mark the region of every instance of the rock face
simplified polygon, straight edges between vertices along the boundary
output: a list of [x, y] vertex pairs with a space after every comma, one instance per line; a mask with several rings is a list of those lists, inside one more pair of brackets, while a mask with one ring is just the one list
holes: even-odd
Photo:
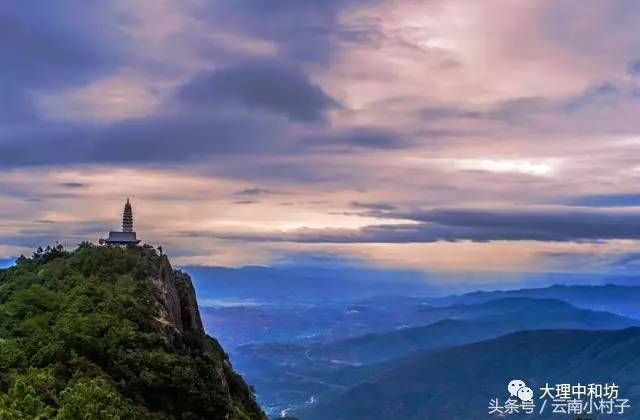
[[180, 303], [180, 311], [183, 330], [189, 332], [200, 335], [205, 335], [204, 329], [197, 303], [195, 292], [191, 279], [186, 273], [178, 272], [174, 272], [173, 276]]
[[[213, 375], [217, 378], [217, 386], [223, 390], [229, 400], [237, 400], [237, 395], [246, 393], [246, 386], [240, 377], [234, 372], [225, 352], [216, 341], [207, 335], [204, 329], [197, 302], [195, 290], [189, 275], [181, 271], [173, 269], [167, 256], [163, 255], [161, 259], [161, 265], [157, 276], [151, 279], [152, 291], [157, 314], [156, 320], [165, 331], [167, 339], [174, 345], [179, 342], [183, 342], [185, 338], [189, 338], [189, 342], [196, 345], [200, 351], [216, 354], [222, 359], [222, 363], [214, 367]], [[251, 400], [243, 399], [243, 404], [256, 404]], [[262, 415], [258, 407], [253, 411]], [[239, 384], [241, 389], [237, 389]]]
[[162, 325], [180, 332], [183, 331], [181, 315], [181, 306], [177, 291], [173, 277], [173, 271], [167, 257], [163, 256], [159, 274], [152, 279], [152, 290], [154, 298], [154, 303], [157, 308], [157, 316], [156, 320]]
[[189, 333], [201, 336], [206, 336], [200, 315], [193, 285], [189, 276], [181, 271], [174, 271], [167, 256], [162, 256], [160, 270], [158, 276], [152, 279], [153, 290], [158, 310], [158, 316], [157, 320], [162, 324], [180, 333]]

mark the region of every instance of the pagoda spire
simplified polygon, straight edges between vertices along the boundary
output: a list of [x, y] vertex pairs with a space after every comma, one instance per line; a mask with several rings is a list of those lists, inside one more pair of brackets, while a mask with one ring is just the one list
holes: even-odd
[[129, 198], [127, 198], [124, 208], [123, 214], [122, 225], [122, 232], [133, 232], [133, 216], [132, 207]]
[[108, 239], [100, 239], [100, 244], [105, 244], [111, 246], [130, 246], [139, 244], [141, 241], [136, 237], [136, 233], [134, 230], [132, 207], [129, 198], [127, 198], [124, 208], [122, 219], [122, 231], [110, 231]]

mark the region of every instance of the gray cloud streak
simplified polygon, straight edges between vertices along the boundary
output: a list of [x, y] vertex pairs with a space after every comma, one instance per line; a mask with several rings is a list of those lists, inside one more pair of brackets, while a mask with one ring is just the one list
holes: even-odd
[[[360, 229], [300, 229], [289, 232], [276, 232], [265, 234], [238, 234], [214, 233], [208, 234], [219, 238], [252, 241], [292, 242], [311, 243], [402, 243], [448, 241], [467, 241], [483, 242], [503, 240], [512, 241], [546, 241], [577, 242], [619, 239], [640, 239], [640, 213], [559, 211], [508, 210], [496, 211], [480, 210], [436, 209], [431, 211], [407, 212], [371, 213], [394, 219], [403, 219], [415, 221], [416, 223], [380, 225], [367, 226]], [[186, 232], [187, 236], [191, 235], [198, 236], [196, 232]]]

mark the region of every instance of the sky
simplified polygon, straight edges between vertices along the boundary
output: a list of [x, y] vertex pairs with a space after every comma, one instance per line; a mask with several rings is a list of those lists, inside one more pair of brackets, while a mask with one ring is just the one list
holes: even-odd
[[131, 196], [139, 238], [165, 248], [175, 264], [217, 266], [271, 265], [319, 256], [376, 267], [434, 272], [547, 272], [634, 273], [640, 260], [640, 53], [640, 3], [633, 1], [540, 0], [536, 2], [439, 0], [152, 0], [42, 1], [7, 1], [0, 4], [0, 259], [8, 259], [58, 241], [70, 247], [84, 240], [96, 241], [119, 226], [124, 199]]

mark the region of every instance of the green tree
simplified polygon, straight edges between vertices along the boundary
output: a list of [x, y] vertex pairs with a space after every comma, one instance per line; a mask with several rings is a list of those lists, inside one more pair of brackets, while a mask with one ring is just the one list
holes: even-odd
[[127, 400], [112, 386], [102, 379], [83, 379], [67, 387], [61, 394], [61, 404], [58, 414], [56, 418], [60, 420], [118, 420], [131, 418], [132, 408], [131, 403]]
[[45, 402], [54, 398], [54, 379], [50, 370], [46, 369], [30, 369], [24, 374], [14, 374], [11, 379], [11, 384], [8, 391], [5, 395], [0, 394], [0, 420], [23, 420], [32, 419], [36, 420], [53, 418], [54, 410]]

